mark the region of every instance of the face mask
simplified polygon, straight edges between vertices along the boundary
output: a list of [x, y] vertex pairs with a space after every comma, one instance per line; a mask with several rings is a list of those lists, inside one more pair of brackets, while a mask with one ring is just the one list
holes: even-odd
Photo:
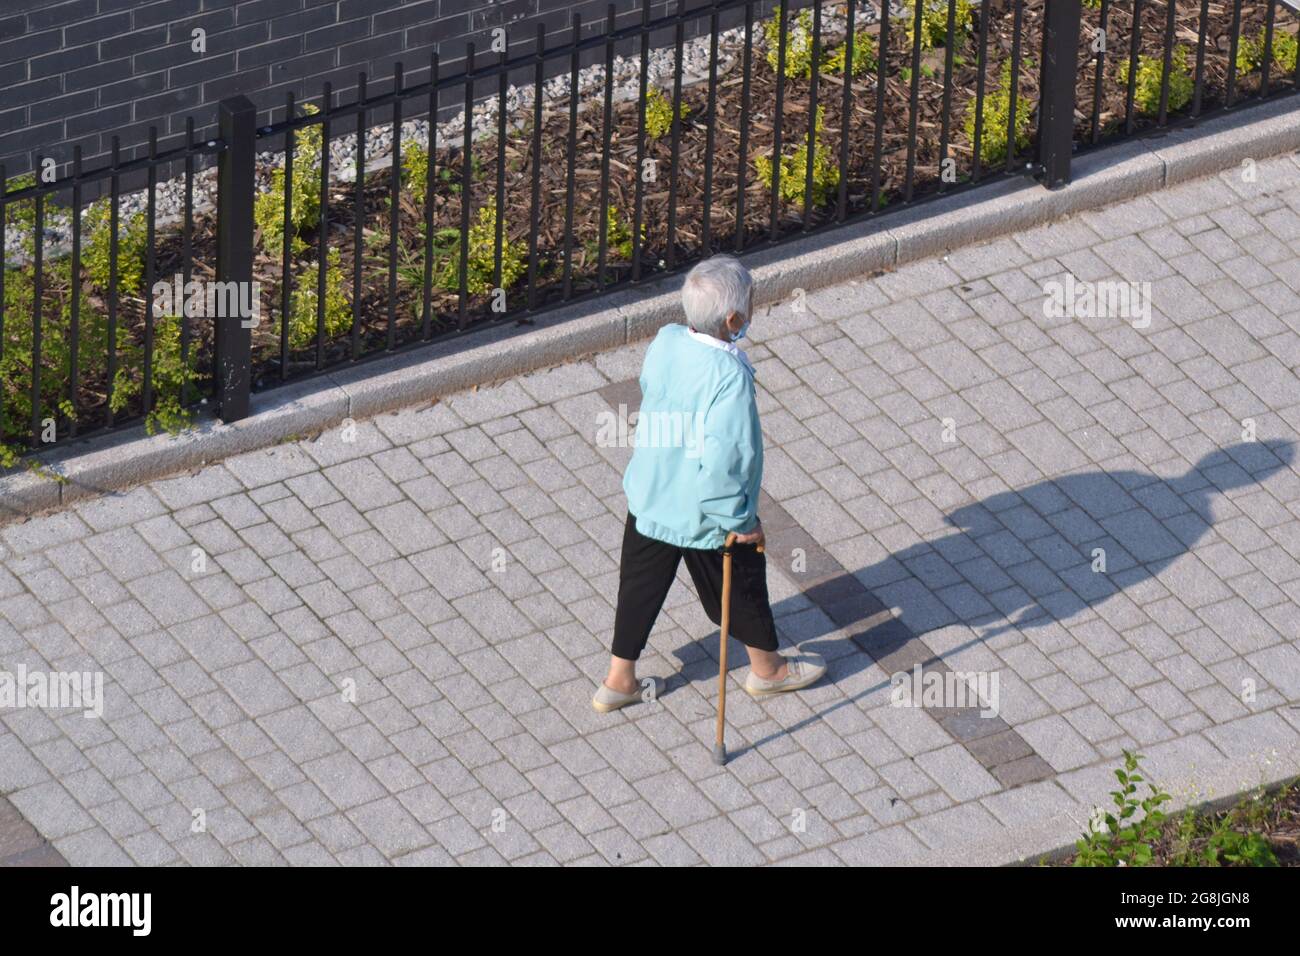
[[750, 325], [750, 321], [747, 320], [741, 328], [737, 332], [730, 334], [730, 342], [737, 342], [746, 337], [747, 331]]

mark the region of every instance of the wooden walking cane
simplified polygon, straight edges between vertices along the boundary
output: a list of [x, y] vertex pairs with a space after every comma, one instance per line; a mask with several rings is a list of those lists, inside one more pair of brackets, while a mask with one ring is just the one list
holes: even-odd
[[[733, 532], [727, 535], [723, 548], [723, 578], [721, 603], [719, 693], [715, 746], [713, 754], [714, 763], [719, 766], [725, 765], [727, 758], [724, 739], [727, 661], [727, 647], [730, 617], [732, 550], [737, 535]], [[763, 546], [756, 546], [757, 553], [763, 553]]]

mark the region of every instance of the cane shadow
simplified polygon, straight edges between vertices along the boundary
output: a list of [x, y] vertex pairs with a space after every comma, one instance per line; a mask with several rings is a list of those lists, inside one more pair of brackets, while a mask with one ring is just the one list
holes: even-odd
[[[1155, 577], [1202, 542], [1213, 528], [1215, 505], [1226, 493], [1261, 483], [1294, 463], [1296, 446], [1291, 441], [1246, 442], [1207, 454], [1187, 472], [1169, 479], [1133, 470], [1100, 471], [1069, 475], [998, 494], [953, 510], [944, 519], [956, 532], [897, 551], [875, 564], [816, 583], [802, 591], [802, 598], [778, 602], [772, 609], [804, 651], [819, 653], [832, 664], [828, 679], [842, 680], [906, 649], [917, 659], [915, 640], [941, 628], [962, 624], [976, 633], [971, 640], [924, 656], [931, 660], [953, 654], [1012, 630], [1026, 631], [1063, 622]], [[887, 679], [744, 748], [755, 747], [812, 723], [890, 686]], [[862, 586], [881, 600], [860, 601], [863, 613], [845, 615], [843, 593]], [[820, 608], [835, 607], [835, 615], [807, 613], [808, 601]], [[880, 603], [901, 610], [901, 620], [879, 613]], [[844, 640], [853, 641], [852, 653], [844, 653]]]

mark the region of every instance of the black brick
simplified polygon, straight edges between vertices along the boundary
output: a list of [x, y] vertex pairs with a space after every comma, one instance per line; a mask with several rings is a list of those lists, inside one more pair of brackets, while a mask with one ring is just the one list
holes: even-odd
[[311, 52], [321, 49], [332, 48], [357, 38], [369, 35], [369, 24], [367, 20], [351, 20], [306, 33], [304, 40], [304, 51]]
[[167, 26], [170, 42], [184, 42], [188, 44], [193, 42], [193, 31], [197, 28], [203, 29], [208, 34], [209, 48], [212, 34], [233, 29], [235, 25], [233, 10], [217, 10], [171, 22]]
[[166, 88], [167, 75], [163, 70], [155, 73], [137, 76], [115, 83], [105, 85], [99, 88], [99, 101], [103, 107], [131, 101], [141, 97], [160, 92]]
[[204, 83], [202, 96], [204, 102], [214, 102], [240, 93], [255, 94], [269, 82], [268, 67], [259, 67], [245, 72], [224, 75], [217, 79]]
[[60, 95], [63, 91], [61, 77], [49, 77], [42, 80], [11, 86], [0, 92], [0, 106], [9, 107], [24, 106], [40, 100]]
[[49, 76], [53, 76], [86, 67], [101, 61], [97, 44], [89, 44], [83, 46], [67, 49], [33, 58], [29, 60], [29, 78], [35, 80]]
[[33, 103], [29, 108], [30, 114], [30, 122], [37, 123], [66, 118], [95, 108], [97, 104], [97, 91], [86, 90]]
[[201, 9], [201, 0], [160, 0], [160, 2], [150, 3], [142, 6], [137, 4], [133, 13], [134, 23], [137, 28], [162, 24], [199, 13]]
[[271, 28], [271, 35], [273, 39], [296, 34], [305, 34], [336, 22], [336, 8], [328, 5], [292, 14], [269, 21]]
[[263, 43], [240, 50], [237, 61], [241, 70], [263, 65], [272, 65], [295, 58], [302, 53], [302, 37], [287, 37], [280, 40]]
[[97, 0], [70, 0], [70, 2], [54, 4], [45, 4], [27, 15], [28, 29], [33, 30], [42, 30], [50, 27], [63, 26], [95, 15], [97, 11]]
[[104, 40], [100, 42], [101, 59], [108, 60], [133, 55], [139, 52], [160, 47], [167, 43], [167, 30], [165, 26], [158, 26], [147, 29], [137, 29], [113, 38]]
[[238, 5], [237, 16], [237, 22], [241, 25], [248, 23], [268, 20], [301, 10], [301, 0], [248, 0]]
[[92, 132], [97, 132], [118, 127], [130, 121], [132, 112], [130, 104], [120, 104], [66, 120], [66, 131], [68, 136], [77, 136]]

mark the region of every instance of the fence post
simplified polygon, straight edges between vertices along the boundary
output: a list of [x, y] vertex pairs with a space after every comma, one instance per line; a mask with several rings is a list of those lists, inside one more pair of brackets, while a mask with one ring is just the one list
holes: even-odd
[[[256, 144], [256, 108], [246, 96], [240, 95], [219, 102], [219, 133], [225, 148], [219, 153], [217, 215], [217, 282], [236, 284], [239, 294], [217, 298], [226, 302], [245, 302], [253, 279], [253, 214], [255, 194], [254, 175]], [[214, 396], [223, 422], [235, 421], [248, 416], [251, 384], [251, 329], [240, 316], [214, 316]]]
[[1070, 182], [1079, 43], [1081, 30], [1082, 0], [1051, 0], [1045, 7], [1044, 37], [1042, 54], [1038, 143], [1038, 162], [1041, 168], [1041, 181], [1049, 190], [1058, 188]]

